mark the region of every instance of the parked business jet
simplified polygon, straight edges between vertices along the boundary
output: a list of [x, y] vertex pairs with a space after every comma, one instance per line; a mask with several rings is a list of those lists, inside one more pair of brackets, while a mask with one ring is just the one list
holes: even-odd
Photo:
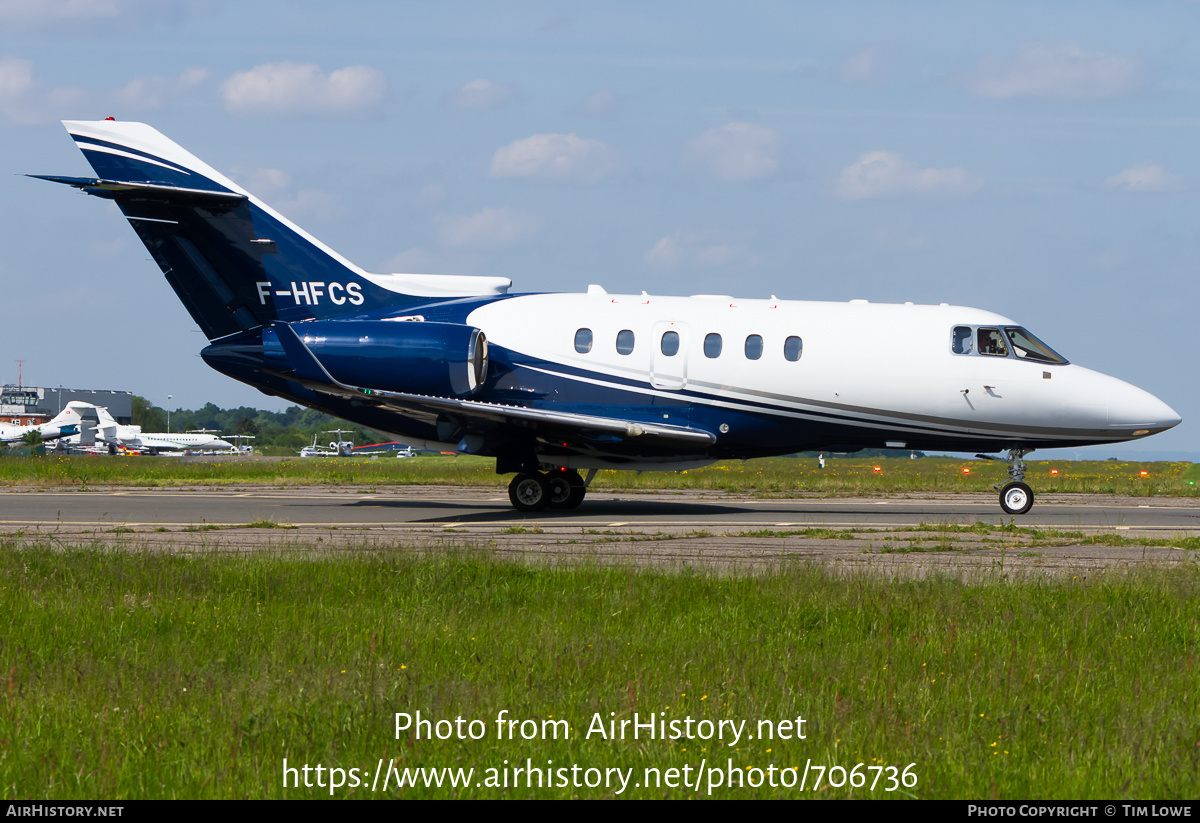
[[76, 401], [67, 405], [81, 422], [76, 432], [64, 438], [66, 445], [82, 448], [99, 447], [100, 452], [106, 449], [109, 453], [115, 453], [118, 449], [153, 454], [169, 454], [195, 450], [210, 450], [233, 451], [232, 444], [210, 431], [204, 430], [175, 433], [143, 433], [140, 426], [119, 424], [106, 407]]
[[50, 421], [44, 424], [38, 424], [25, 426], [5, 424], [0, 423], [0, 443], [11, 443], [20, 441], [31, 431], [36, 430], [44, 441], [52, 440], [76, 434], [80, 431], [79, 425], [81, 421], [78, 411], [79, 401], [72, 401], [63, 410]]
[[144, 433], [139, 425], [120, 425], [111, 415], [106, 407], [97, 406], [96, 410], [98, 422], [95, 428], [95, 442], [106, 444], [111, 448], [138, 451], [154, 455], [188, 451], [209, 450], [233, 451], [233, 445], [219, 437], [216, 433], [206, 430], [171, 433]]
[[338, 439], [329, 443], [328, 447], [318, 446], [317, 441], [318, 435], [314, 433], [312, 445], [301, 448], [298, 453], [300, 457], [346, 457], [351, 456], [355, 447], [353, 441], [342, 441], [341, 436], [346, 430], [327, 430], [323, 433], [334, 433], [338, 435]]
[[1075, 365], [1017, 322], [989, 311], [946, 305], [808, 302], [709, 295], [686, 297], [610, 294], [595, 284], [584, 293], [510, 295], [508, 278], [368, 273], [307, 234], [252, 195], [146, 124], [109, 121], [63, 123], [98, 178], [38, 176], [117, 203], [209, 341], [201, 355], [213, 368], [263, 391], [390, 434], [419, 448], [494, 456], [498, 473], [515, 473], [509, 497], [519, 511], [578, 506], [597, 469], [677, 470], [714, 462], [811, 450], [842, 451], [883, 448], [1005, 453], [1011, 478], [999, 496], [1003, 510], [1018, 515], [1034, 503], [1022, 458], [1036, 448], [1081, 446], [1141, 439], [1179, 424], [1180, 416], [1158, 398], [1119, 380]]

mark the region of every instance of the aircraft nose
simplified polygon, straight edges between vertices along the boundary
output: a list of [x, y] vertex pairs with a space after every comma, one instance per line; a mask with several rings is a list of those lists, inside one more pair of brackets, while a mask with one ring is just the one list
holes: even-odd
[[1128, 429], [1131, 436], [1143, 436], [1167, 430], [1179, 424], [1182, 418], [1174, 409], [1152, 394], [1129, 384], [1117, 381], [1119, 383], [1110, 389], [1108, 401], [1108, 416], [1110, 429]]

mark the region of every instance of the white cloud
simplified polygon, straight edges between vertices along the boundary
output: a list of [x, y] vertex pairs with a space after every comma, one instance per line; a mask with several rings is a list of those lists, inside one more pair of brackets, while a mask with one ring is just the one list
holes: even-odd
[[1137, 91], [1143, 83], [1143, 66], [1138, 59], [1120, 54], [1085, 51], [1079, 44], [1042, 42], [1025, 45], [1014, 59], [1003, 61], [992, 59], [981, 60], [965, 84], [969, 91], [979, 97], [1003, 99], [1027, 97], [1061, 100], [1091, 100], [1124, 96]]
[[32, 61], [11, 57], [0, 58], [0, 104], [11, 103], [20, 100], [33, 86], [33, 65]]
[[577, 112], [586, 115], [600, 117], [608, 116], [614, 113], [618, 107], [619, 103], [618, 95], [612, 89], [602, 89], [589, 94], [580, 105], [575, 108]]
[[485, 208], [476, 214], [461, 216], [443, 216], [435, 220], [438, 239], [444, 245], [458, 247], [492, 247], [510, 245], [532, 238], [540, 230], [541, 223], [536, 217], [507, 208]]
[[732, 122], [709, 130], [685, 144], [684, 162], [702, 169], [717, 179], [728, 182], [741, 182], [761, 179], [774, 175], [778, 170], [782, 139], [779, 133], [767, 127], [743, 122]]
[[858, 53], [845, 60], [838, 71], [838, 78], [840, 82], [848, 84], [865, 84], [876, 83], [881, 79], [885, 62], [886, 52], [882, 47], [874, 46]]
[[172, 100], [201, 85], [209, 76], [208, 69], [194, 67], [186, 70], [175, 78], [159, 76], [146, 76], [137, 78], [116, 94], [117, 103], [135, 109], [155, 109], [160, 108]]
[[517, 96], [516, 87], [508, 84], [501, 84], [485, 78], [480, 78], [469, 82], [460, 88], [445, 95], [444, 102], [451, 108], [467, 110], [475, 110], [496, 108], [515, 100]]
[[599, 140], [582, 138], [572, 134], [538, 134], [497, 149], [491, 161], [490, 175], [501, 178], [526, 178], [570, 182], [595, 183], [620, 171], [622, 164], [619, 152], [608, 144]]
[[1145, 192], [1163, 192], [1176, 191], [1182, 188], [1182, 181], [1178, 176], [1168, 173], [1161, 165], [1149, 162], [1143, 162], [1108, 178], [1105, 183], [1106, 188], [1126, 191]]
[[414, 200], [417, 205], [425, 207], [442, 204], [446, 202], [448, 198], [448, 194], [445, 185], [441, 183], [431, 183], [422, 187], [418, 192]]
[[248, 169], [239, 167], [231, 170], [230, 175], [233, 180], [246, 190], [266, 201], [270, 201], [283, 196], [290, 184], [290, 179], [287, 173], [277, 169], [269, 168], [252, 168]]
[[311, 217], [321, 220], [330, 220], [339, 217], [344, 211], [340, 195], [317, 189], [298, 189], [293, 186], [290, 177], [283, 171], [271, 168], [236, 169], [231, 172], [231, 177], [241, 186], [282, 214], [290, 218]]
[[645, 261], [655, 267], [665, 269], [688, 267], [717, 268], [731, 265], [752, 266], [760, 263], [760, 257], [740, 244], [713, 242], [713, 238], [700, 234], [677, 232], [660, 239], [644, 256]]
[[387, 80], [379, 70], [363, 65], [345, 67], [325, 74], [318, 65], [284, 62], [259, 65], [248, 71], [236, 73], [221, 86], [227, 110], [234, 113], [271, 115], [314, 114], [330, 115], [363, 113], [379, 106], [387, 94]]
[[966, 195], [975, 191], [982, 185], [982, 181], [961, 168], [921, 169], [894, 152], [875, 151], [865, 154], [843, 170], [835, 187], [835, 194], [841, 199], [865, 199], [899, 195], [916, 195], [945, 197]]
[[30, 125], [56, 121], [58, 111], [76, 106], [84, 97], [79, 89], [66, 88], [44, 89], [35, 80], [34, 65], [31, 61], [13, 57], [0, 58], [0, 118], [22, 125]]
[[419, 248], [411, 248], [393, 256], [385, 264], [383, 271], [402, 273], [429, 273], [436, 269], [436, 258], [428, 252]]
[[38, 26], [65, 21], [91, 21], [119, 18], [149, 4], [141, 0], [0, 0], [0, 22]]

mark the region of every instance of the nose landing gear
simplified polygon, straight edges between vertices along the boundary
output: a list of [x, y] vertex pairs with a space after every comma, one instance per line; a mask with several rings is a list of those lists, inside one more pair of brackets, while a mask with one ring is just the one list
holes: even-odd
[[1034, 496], [1032, 490], [1024, 481], [1026, 468], [1023, 457], [1034, 449], [1009, 449], [1005, 458], [1009, 464], [1008, 473], [1012, 481], [1004, 485], [1000, 493], [1000, 505], [1004, 512], [1011, 515], [1018, 515], [1027, 513], [1032, 507], [1034, 502]]

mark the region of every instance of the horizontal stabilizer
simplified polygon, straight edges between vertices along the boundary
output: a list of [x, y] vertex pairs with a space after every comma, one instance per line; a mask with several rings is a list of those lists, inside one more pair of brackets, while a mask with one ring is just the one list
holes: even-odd
[[71, 186], [92, 195], [110, 199], [167, 203], [182, 205], [216, 207], [223, 205], [231, 208], [249, 199], [246, 195], [230, 192], [195, 189], [147, 183], [128, 182], [94, 178], [84, 178], [42, 175], [25, 175], [29, 177]]

